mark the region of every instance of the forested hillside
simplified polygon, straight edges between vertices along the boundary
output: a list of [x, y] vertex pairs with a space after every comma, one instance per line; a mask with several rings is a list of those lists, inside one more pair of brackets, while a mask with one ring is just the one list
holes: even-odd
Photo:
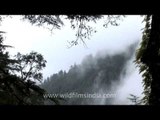
[[[97, 94], [104, 94], [115, 93], [117, 89], [115, 88], [121, 84], [121, 76], [126, 74], [126, 64], [131, 58], [135, 53], [135, 49], [136, 49], [138, 43], [135, 43], [127, 47], [125, 51], [112, 55], [107, 54], [107, 51], [103, 54], [98, 53], [94, 56], [90, 54], [90, 55], [86, 56], [81, 63], [82, 64], [75, 64], [70, 67], [69, 71], [65, 72], [67, 71], [62, 70], [57, 73], [55, 73], [46, 79], [44, 83], [40, 86], [45, 89], [51, 94], [61, 94], [72, 93], [85, 94], [87, 93], [92, 94], [96, 93]], [[105, 99], [99, 98], [77, 98], [71, 97], [73, 98], [63, 98], [65, 99], [60, 101], [60, 104], [74, 105], [105, 104], [112, 104], [112, 103], [115, 98], [109, 98]], [[45, 104], [52, 104], [48, 101], [46, 101]]]

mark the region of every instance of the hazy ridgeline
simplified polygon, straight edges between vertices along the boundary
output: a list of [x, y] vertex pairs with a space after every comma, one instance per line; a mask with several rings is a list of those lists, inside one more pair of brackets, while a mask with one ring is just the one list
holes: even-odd
[[[42, 85], [40, 86], [48, 91], [48, 93], [55, 94], [73, 93], [73, 92], [81, 94], [85, 94], [87, 93], [92, 94], [96, 93], [97, 94], [112, 94], [116, 93], [123, 80], [122, 78], [126, 76], [126, 74], [128, 74], [127, 70], [128, 70], [126, 66], [128, 65], [127, 63], [134, 58], [135, 53], [135, 49], [136, 49], [138, 44], [137, 42], [133, 44], [132, 44], [125, 49], [126, 50], [118, 53], [110, 54], [109, 55], [109, 51], [103, 51], [103, 53], [99, 52], [95, 56], [91, 55], [86, 56], [81, 63], [81, 64], [77, 65], [75, 64], [70, 67], [69, 71], [66, 71], [68, 72], [62, 70], [57, 73], [54, 74], [47, 78], [44, 83], [40, 84]], [[104, 104], [114, 104], [115, 99], [117, 99], [116, 97], [113, 97], [109, 98], [65, 98], [67, 99], [61, 101], [60, 104], [65, 105], [83, 105]], [[45, 104], [53, 104], [49, 101], [46, 101]]]

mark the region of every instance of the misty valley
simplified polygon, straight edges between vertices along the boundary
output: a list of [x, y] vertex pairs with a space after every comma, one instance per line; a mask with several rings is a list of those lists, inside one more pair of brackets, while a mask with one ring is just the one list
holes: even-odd
[[[135, 43], [128, 46], [124, 51], [110, 55], [105, 51], [102, 55], [99, 51], [94, 57], [92, 54], [88, 55], [84, 58], [80, 64], [73, 64], [67, 72], [64, 70], [59, 71], [58, 73], [54, 73], [45, 80], [40, 86], [42, 88], [46, 90], [49, 96], [45, 96], [43, 97], [54, 98], [58, 100], [59, 100], [58, 104], [65, 105], [105, 105], [124, 104], [127, 100], [129, 98], [123, 98], [122, 103], [119, 100], [118, 90], [122, 84], [123, 83], [127, 81], [127, 80], [128, 79], [124, 80], [125, 76], [129, 76], [132, 74], [128, 72], [130, 67], [133, 66], [135, 67], [134, 62], [135, 51], [138, 45], [138, 42], [135, 42]], [[86, 97], [85, 94], [93, 94], [98, 96], [106, 94], [114, 94], [114, 96], [106, 97], [98, 97], [94, 96], [90, 97]], [[44, 103], [46, 105], [52, 105], [56, 104], [51, 100], [48, 100], [46, 99]], [[67, 97], [60, 96], [65, 94], [71, 95]], [[78, 97], [78, 94], [82, 95], [80, 96], [82, 97]], [[51, 96], [55, 94], [58, 96]], [[127, 63], [131, 62], [131, 64]], [[130, 82], [134, 82], [133, 80]], [[129, 95], [128, 93], [128, 97], [130, 97]]]
[[160, 70], [159, 62], [160, 58], [160, 42], [159, 32], [160, 34], [159, 16], [149, 15], [69, 15], [0, 15], [0, 41], [0, 105], [41, 105], [45, 106], [52, 105], [95, 105], [160, 105], [160, 81], [159, 83], [160, 76], [159, 72]]

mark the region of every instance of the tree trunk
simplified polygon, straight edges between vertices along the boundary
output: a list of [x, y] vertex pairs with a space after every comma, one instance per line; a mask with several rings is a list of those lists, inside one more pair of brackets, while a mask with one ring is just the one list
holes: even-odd
[[158, 15], [153, 15], [152, 17], [151, 30], [150, 37], [148, 43], [147, 49], [145, 55], [143, 56], [144, 61], [143, 62], [148, 65], [150, 73], [152, 77], [151, 84], [151, 92], [149, 96], [149, 105], [160, 105], [160, 54], [159, 56], [160, 52], [160, 16]]

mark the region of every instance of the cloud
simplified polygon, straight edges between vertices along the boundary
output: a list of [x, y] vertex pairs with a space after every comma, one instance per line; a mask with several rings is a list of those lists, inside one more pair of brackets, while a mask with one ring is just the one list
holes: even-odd
[[68, 41], [75, 39], [75, 35], [74, 37], [76, 31], [73, 31], [70, 27], [70, 26], [69, 22], [65, 22], [65, 26], [63, 26], [61, 30], [57, 30], [55, 29], [54, 28], [52, 36], [51, 34], [48, 30], [41, 27], [32, 26], [31, 24], [26, 21], [23, 21], [19, 20], [20, 16], [13, 17], [12, 19], [7, 19], [3, 21], [1, 28], [7, 32], [6, 37], [5, 43], [8, 44], [12, 45], [16, 48], [10, 50], [10, 54], [14, 54], [17, 52], [26, 53], [33, 50], [38, 52], [44, 55], [44, 57], [48, 62], [47, 61], [47, 66], [43, 73], [45, 77], [48, 76], [54, 72], [58, 72], [60, 69], [64, 69], [68, 70], [71, 64], [75, 63], [79, 63], [82, 61], [83, 57], [87, 55], [88, 54], [96, 54], [97, 51], [103, 51], [104, 49], [108, 51], [110, 54], [114, 54], [116, 52], [123, 51], [125, 47], [129, 44], [134, 42], [136, 40], [142, 39], [141, 38], [142, 31], [139, 30], [145, 25], [141, 23], [143, 18], [138, 16], [132, 15], [127, 17], [122, 21], [120, 21], [120, 26], [116, 27], [114, 26], [110, 26], [107, 28], [102, 27], [105, 20], [101, 20], [95, 24], [93, 25], [96, 27], [97, 33], [93, 34], [93, 35], [90, 40], [86, 40], [87, 48], [84, 47], [82, 43], [69, 49], [67, 49]]
[[131, 56], [133, 57], [127, 62], [126, 67], [126, 72], [127, 72], [126, 74], [121, 76], [121, 80], [122, 82], [120, 86], [118, 86], [116, 94], [117, 94], [117, 98], [115, 99], [114, 104], [120, 104], [124, 105], [124, 104], [128, 105], [129, 104], [134, 104], [127, 98], [130, 97], [130, 93], [131, 94], [135, 95], [141, 98], [145, 95], [142, 94], [143, 90], [142, 81], [142, 77], [140, 73], [139, 75], [139, 70], [134, 63], [135, 56]]

